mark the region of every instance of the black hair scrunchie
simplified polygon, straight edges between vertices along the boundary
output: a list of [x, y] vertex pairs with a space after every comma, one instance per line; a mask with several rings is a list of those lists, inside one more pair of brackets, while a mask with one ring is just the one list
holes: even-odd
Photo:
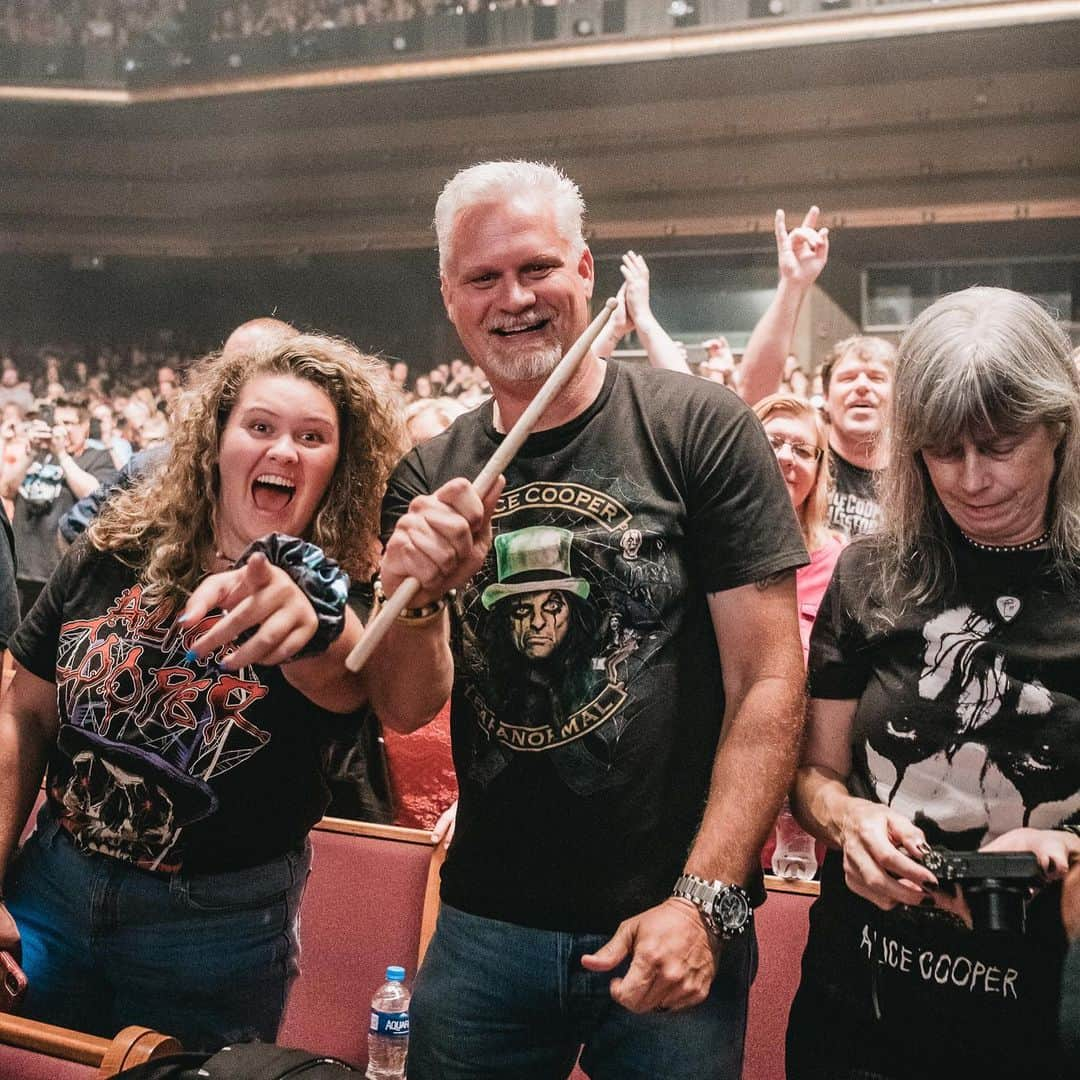
[[[318, 626], [313, 636], [293, 660], [322, 654], [342, 633], [345, 623], [345, 613], [350, 584], [349, 578], [336, 561], [325, 554], [317, 545], [289, 535], [272, 533], [253, 542], [234, 564], [236, 568], [243, 567], [255, 553], [263, 553], [271, 564], [284, 570], [298, 586], [312, 605], [317, 616]], [[239, 640], [246, 640], [254, 630], [248, 630]]]

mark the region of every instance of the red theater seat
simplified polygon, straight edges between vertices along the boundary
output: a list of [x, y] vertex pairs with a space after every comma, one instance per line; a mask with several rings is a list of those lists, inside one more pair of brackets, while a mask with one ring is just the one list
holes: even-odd
[[313, 867], [300, 911], [301, 973], [290, 994], [278, 1041], [283, 1045], [300, 1047], [341, 1057], [356, 1064], [366, 1064], [366, 1043], [370, 998], [383, 981], [387, 964], [405, 966], [410, 986], [433, 928], [438, 905], [438, 874], [443, 852], [433, 846], [429, 832], [327, 818], [312, 831]]
[[784, 1049], [788, 1012], [800, 979], [800, 965], [808, 934], [808, 910], [820, 889], [816, 882], [789, 882], [767, 875], [768, 902], [755, 912], [759, 950], [759, 968], [750, 996], [743, 1076], [743, 1080], [785, 1080]]
[[182, 1048], [175, 1039], [142, 1027], [127, 1027], [110, 1040], [12, 1015], [0, 1014], [0, 1076], [5, 1080], [101, 1080], [163, 1055], [177, 1052]]

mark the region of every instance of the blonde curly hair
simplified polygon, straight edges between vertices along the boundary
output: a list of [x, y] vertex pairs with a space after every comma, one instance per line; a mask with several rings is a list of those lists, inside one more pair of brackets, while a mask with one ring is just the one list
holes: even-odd
[[322, 389], [338, 410], [339, 454], [334, 471], [305, 537], [336, 559], [354, 579], [369, 576], [377, 560], [380, 505], [389, 473], [406, 446], [398, 395], [381, 360], [362, 353], [346, 340], [306, 333], [258, 350], [210, 354], [193, 369], [176, 415], [170, 455], [131, 488], [112, 497], [88, 531], [88, 540], [97, 550], [113, 552], [141, 573], [148, 598], [183, 602], [204, 575], [215, 553], [214, 517], [220, 492], [219, 449], [222, 433], [243, 387], [255, 377], [284, 375], [302, 379]]

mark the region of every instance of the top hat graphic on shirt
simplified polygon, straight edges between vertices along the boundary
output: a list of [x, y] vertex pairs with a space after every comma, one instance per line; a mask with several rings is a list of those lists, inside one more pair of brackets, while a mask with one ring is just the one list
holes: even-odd
[[551, 526], [535, 526], [496, 536], [494, 540], [497, 562], [498, 583], [487, 586], [481, 596], [481, 604], [488, 611], [501, 600], [512, 595], [550, 590], [568, 591], [585, 600], [589, 595], [590, 585], [586, 580], [571, 574], [570, 556], [573, 534], [570, 530]]

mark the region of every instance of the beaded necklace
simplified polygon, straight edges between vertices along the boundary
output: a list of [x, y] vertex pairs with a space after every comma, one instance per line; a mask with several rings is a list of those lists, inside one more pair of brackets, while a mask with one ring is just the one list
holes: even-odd
[[974, 539], [964, 532], [959, 530], [964, 541], [973, 548], [980, 551], [992, 553], [1011, 553], [1032, 550], [1043, 546], [1049, 541], [1051, 534], [1050, 530], [1047, 530], [1039, 536], [1031, 540], [1019, 544], [999, 545], [985, 544]]

